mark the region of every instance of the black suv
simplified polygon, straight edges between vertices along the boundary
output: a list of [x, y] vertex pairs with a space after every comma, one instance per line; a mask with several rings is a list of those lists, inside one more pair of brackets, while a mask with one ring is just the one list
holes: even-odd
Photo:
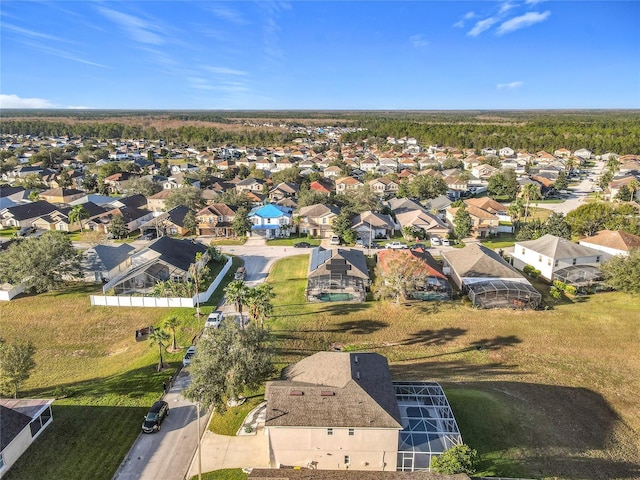
[[167, 402], [163, 401], [157, 401], [151, 408], [149, 412], [145, 417], [144, 421], [142, 425], [142, 432], [147, 433], [153, 433], [160, 430], [162, 421], [169, 415], [169, 408]]

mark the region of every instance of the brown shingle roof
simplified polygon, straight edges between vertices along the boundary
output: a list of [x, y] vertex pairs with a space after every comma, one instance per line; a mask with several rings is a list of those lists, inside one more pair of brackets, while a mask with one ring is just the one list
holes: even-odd
[[334, 427], [386, 428], [397, 429], [402, 428], [400, 415], [386, 358], [374, 353], [320, 352], [287, 367], [283, 372], [283, 380], [268, 382], [265, 396], [267, 400], [266, 427], [288, 426], [315, 427], [321, 428]]
[[585, 243], [597, 245], [623, 251], [628, 251], [635, 248], [640, 248], [640, 236], [634, 235], [620, 230], [616, 231], [604, 230], [599, 232], [594, 236], [581, 239], [580, 243]]

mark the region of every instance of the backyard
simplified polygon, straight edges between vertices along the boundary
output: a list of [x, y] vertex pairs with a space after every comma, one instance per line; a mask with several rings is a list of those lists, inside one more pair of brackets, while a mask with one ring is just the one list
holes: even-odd
[[[161, 326], [166, 318], [176, 316], [181, 322], [176, 330], [177, 344], [186, 348], [201, 329], [207, 314], [221, 301], [220, 288], [203, 308], [203, 317], [199, 319], [194, 315], [195, 309], [127, 308], [94, 307], [90, 305], [89, 294], [100, 292], [100, 286], [81, 285], [64, 291], [19, 298], [0, 304], [0, 332], [5, 341], [30, 340], [36, 347], [36, 367], [20, 392], [20, 397], [56, 398], [53, 407], [53, 422], [3, 478], [10, 480], [42, 478], [57, 480], [110, 479], [140, 431], [141, 419], [162, 392], [162, 383], [175, 373], [182, 363], [183, 349], [163, 355], [167, 368], [157, 374], [158, 348], [149, 341], [135, 342], [135, 330], [151, 325]], [[232, 279], [236, 268], [231, 268], [223, 283]], [[234, 259], [234, 267], [240, 265], [239, 260]]]
[[486, 475], [576, 478], [640, 478], [640, 405], [636, 397], [640, 388], [640, 360], [637, 353], [640, 311], [640, 299], [616, 292], [602, 293], [574, 302], [566, 300], [545, 311], [474, 310], [465, 299], [449, 303], [419, 303], [409, 307], [385, 302], [308, 304], [303, 301], [307, 269], [307, 257], [292, 257], [275, 264], [269, 278], [277, 295], [274, 313], [268, 324], [276, 337], [279, 363], [284, 366], [316, 351], [336, 347], [346, 350], [372, 350], [387, 356], [395, 380], [434, 380], [440, 382], [447, 392], [465, 441], [480, 452], [482, 473]]

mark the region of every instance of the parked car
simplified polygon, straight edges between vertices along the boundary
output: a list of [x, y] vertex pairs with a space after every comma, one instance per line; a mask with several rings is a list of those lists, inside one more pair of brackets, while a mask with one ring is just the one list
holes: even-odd
[[362, 238], [357, 238], [355, 243], [357, 247], [358, 246], [363, 246], [364, 244], [364, 242]]
[[147, 433], [153, 433], [158, 431], [161, 429], [161, 425], [163, 421], [169, 414], [169, 410], [168, 403], [164, 401], [156, 401], [148, 413], [144, 418], [144, 421], [142, 425], [142, 432]]
[[183, 365], [184, 367], [188, 366], [191, 362], [193, 356], [195, 355], [196, 351], [196, 347], [194, 346], [190, 346], [187, 350], [183, 359]]
[[335, 235], [331, 237], [330, 242], [331, 245], [340, 245], [340, 237]]
[[385, 248], [392, 249], [406, 249], [408, 248], [407, 244], [397, 241], [393, 241], [395, 242], [389, 242], [385, 244]]
[[442, 246], [450, 246], [450, 242], [449, 239], [445, 238], [441, 239], [441, 242]]
[[310, 243], [306, 242], [299, 242], [294, 244], [294, 248], [309, 248], [313, 246]]
[[441, 246], [441, 242], [439, 237], [431, 237], [430, 242], [430, 243], [432, 247]]
[[234, 278], [236, 280], [241, 280], [241, 281], [245, 280], [246, 276], [246, 271], [245, 267], [239, 267], [236, 271]]
[[35, 232], [36, 228], [32, 226], [26, 226], [28, 227], [23, 227], [17, 232], [17, 236], [20, 237], [25, 237]]
[[149, 233], [145, 233], [142, 237], [142, 239], [147, 240], [152, 240], [156, 238], [157, 236], [157, 232], [147, 232]]
[[215, 311], [209, 314], [205, 322], [205, 328], [218, 328], [222, 322], [224, 317], [223, 312], [218, 310]]

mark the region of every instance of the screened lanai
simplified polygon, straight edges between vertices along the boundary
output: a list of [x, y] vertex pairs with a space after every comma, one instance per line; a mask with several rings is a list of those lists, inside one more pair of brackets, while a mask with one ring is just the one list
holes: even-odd
[[558, 280], [569, 285], [580, 287], [586, 287], [598, 283], [602, 280], [603, 276], [598, 267], [591, 265], [576, 265], [572, 266], [569, 266], [556, 271], [553, 275], [553, 280]]
[[397, 471], [419, 471], [429, 470], [432, 457], [440, 454], [453, 446], [462, 444], [462, 439], [454, 416], [442, 387], [437, 382], [394, 382], [394, 387], [403, 427], [399, 434], [399, 442], [397, 464]]
[[534, 287], [527, 283], [497, 279], [468, 284], [468, 295], [474, 306], [481, 308], [529, 308], [534, 309], [538, 308], [542, 300], [542, 296]]

